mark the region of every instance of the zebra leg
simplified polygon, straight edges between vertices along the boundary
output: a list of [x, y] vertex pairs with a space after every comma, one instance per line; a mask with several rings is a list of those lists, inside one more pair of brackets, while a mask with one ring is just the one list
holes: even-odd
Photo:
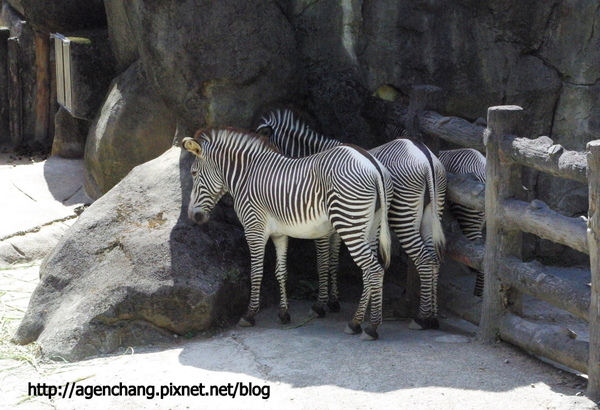
[[339, 262], [339, 257], [341, 242], [340, 236], [335, 232], [330, 238], [329, 259], [329, 272], [330, 284], [329, 297], [327, 305], [330, 311], [336, 313], [340, 311], [341, 309], [339, 301], [338, 282]]
[[282, 324], [288, 324], [291, 320], [288, 310], [289, 305], [288, 303], [286, 287], [287, 279], [287, 258], [288, 236], [284, 235], [278, 236], [271, 236], [275, 247], [277, 260], [275, 273], [280, 287], [280, 301], [278, 317]]
[[382, 321], [382, 301], [383, 269], [379, 263], [376, 256], [371, 249], [371, 243], [365, 239], [357, 239], [353, 237], [346, 238], [341, 234], [355, 263], [360, 267], [363, 272], [363, 293], [359, 302], [359, 305], [352, 321], [347, 324], [346, 333], [357, 334], [364, 319], [369, 302], [371, 302], [371, 307], [370, 324], [364, 331], [361, 337], [364, 340], [375, 340], [379, 337], [377, 330]]
[[260, 305], [260, 291], [263, 274], [264, 255], [267, 238], [263, 230], [260, 231], [246, 230], [246, 238], [249, 246], [251, 258], [251, 271], [250, 276], [251, 286], [249, 306], [246, 312], [238, 322], [238, 326], [249, 327], [256, 325], [254, 316], [258, 313]]
[[330, 236], [325, 236], [327, 237], [317, 238], [315, 241], [317, 252], [317, 263], [319, 282], [318, 300], [311, 308], [309, 312], [309, 316], [321, 318], [325, 316], [326, 314], [324, 307], [328, 299], [328, 281], [330, 253]]
[[[363, 333], [362, 332], [361, 324], [364, 320], [364, 313], [368, 305], [368, 302], [370, 298], [370, 291], [369, 284], [365, 282], [363, 276], [363, 291], [359, 302], [359, 306], [352, 321], [348, 322], [348, 323], [344, 331], [347, 334], [354, 335]], [[358, 315], [361, 310], [362, 315]]]
[[434, 277], [439, 269], [439, 262], [432, 246], [427, 247], [421, 235], [420, 228], [422, 215], [419, 211], [420, 207], [419, 196], [411, 198], [405, 193], [404, 203], [397, 202], [395, 196], [389, 212], [390, 225], [396, 234], [403, 249], [415, 264], [420, 278], [420, 291], [419, 312], [410, 324], [409, 328], [415, 330], [436, 329], [440, 327], [434, 313], [436, 309], [434, 305], [437, 289], [434, 285]]
[[375, 270], [370, 273], [369, 278], [371, 292], [370, 299], [371, 304], [370, 319], [370, 325], [365, 328], [362, 336], [361, 334], [361, 339], [366, 340], [376, 340], [379, 336], [376, 329], [382, 324], [382, 313], [383, 285], [384, 271], [380, 264], [379, 266], [374, 267]]

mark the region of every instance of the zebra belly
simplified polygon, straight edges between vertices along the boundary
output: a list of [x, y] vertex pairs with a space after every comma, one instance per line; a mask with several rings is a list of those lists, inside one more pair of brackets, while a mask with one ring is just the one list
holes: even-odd
[[277, 220], [273, 218], [268, 225], [269, 229], [269, 234], [274, 235], [286, 235], [294, 238], [307, 239], [314, 239], [335, 233], [334, 230], [326, 215], [317, 219], [309, 221], [301, 222], [291, 225]]

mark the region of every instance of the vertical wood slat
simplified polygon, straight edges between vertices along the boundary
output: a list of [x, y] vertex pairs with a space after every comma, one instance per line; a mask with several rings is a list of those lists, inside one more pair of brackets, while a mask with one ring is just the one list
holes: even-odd
[[9, 104], [9, 118], [10, 136], [11, 144], [15, 147], [20, 146], [23, 142], [23, 127], [22, 120], [23, 116], [22, 103], [22, 86], [20, 68], [20, 63], [21, 53], [19, 39], [11, 36], [8, 40], [8, 62], [9, 82], [8, 86]]
[[8, 87], [9, 80], [8, 65], [8, 39], [10, 36], [10, 30], [6, 28], [0, 28], [0, 142], [10, 142], [9, 110]]
[[587, 171], [589, 188], [588, 228], [587, 232], [590, 258], [591, 280], [591, 296], [589, 316], [589, 356], [587, 396], [595, 402], [600, 402], [600, 254], [600, 159], [600, 139], [588, 143], [587, 147], [588, 151], [587, 157], [588, 167]]
[[50, 37], [36, 31], [34, 39], [35, 57], [35, 83], [36, 87], [35, 102], [35, 118], [34, 141], [44, 143], [48, 142], [50, 123], [50, 99], [51, 93], [50, 89], [51, 85], [50, 66]]
[[484, 135], [487, 154], [485, 203], [486, 203], [486, 249], [484, 260], [485, 282], [481, 320], [478, 334], [478, 338], [484, 342], [492, 342], [496, 340], [499, 330], [500, 318], [511, 305], [511, 293], [502, 285], [499, 272], [502, 268], [501, 261], [507, 257], [521, 257], [521, 232], [517, 230], [507, 231], [501, 227], [502, 213], [501, 204], [505, 200], [519, 195], [517, 191], [522, 186], [521, 177], [521, 167], [503, 155], [500, 149], [500, 142], [504, 136], [516, 133], [519, 124], [523, 116], [523, 108], [516, 106], [497, 106], [488, 108], [488, 127]]

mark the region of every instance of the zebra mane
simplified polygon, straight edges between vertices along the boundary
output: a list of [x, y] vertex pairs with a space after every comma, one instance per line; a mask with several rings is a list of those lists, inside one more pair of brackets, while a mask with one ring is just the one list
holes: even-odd
[[221, 128], [211, 128], [198, 131], [193, 138], [199, 142], [203, 141], [212, 142], [218, 142], [228, 147], [239, 149], [246, 151], [252, 150], [255, 151], [263, 151], [267, 150], [280, 153], [279, 149], [266, 138], [249, 131], [230, 127], [225, 127]]
[[320, 134], [309, 123], [308, 115], [294, 109], [288, 108], [279, 108], [271, 110], [262, 116], [261, 119], [264, 124], [272, 126], [275, 125], [279, 127], [285, 127], [301, 134], [310, 133], [315, 133]]
[[386, 133], [388, 138], [392, 140], [395, 139], [401, 138], [405, 138], [409, 137], [409, 135], [408, 130], [397, 125], [393, 124], [387, 124], [385, 129], [385, 133]]

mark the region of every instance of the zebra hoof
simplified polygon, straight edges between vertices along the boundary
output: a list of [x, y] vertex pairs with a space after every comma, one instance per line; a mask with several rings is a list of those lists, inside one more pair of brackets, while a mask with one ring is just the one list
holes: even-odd
[[332, 302], [328, 302], [327, 305], [331, 313], [336, 313], [340, 312], [341, 309], [339, 301], [336, 301]]
[[245, 327], [251, 327], [255, 325], [255, 321], [254, 317], [246, 317], [242, 316], [238, 322], [238, 326]]
[[483, 293], [481, 290], [475, 290], [473, 293], [474, 296], [479, 297], [481, 298]]
[[346, 334], [353, 335], [361, 334], [362, 330], [360, 324], [353, 322], [349, 322], [346, 327], [344, 331]]
[[291, 318], [289, 313], [286, 311], [284, 312], [279, 312], [278, 317], [280, 321], [281, 324], [288, 324], [291, 322]]
[[375, 328], [371, 326], [366, 327], [360, 337], [362, 339], [360, 340], [369, 341], [373, 341], [378, 339], [379, 337], [378, 333]]
[[418, 318], [414, 318], [409, 325], [409, 329], [414, 330], [422, 330], [435, 329], [439, 329], [439, 323], [437, 319], [438, 318], [428, 318], [424, 319]]
[[318, 318], [322, 318], [326, 316], [326, 312], [324, 308], [323, 307], [313, 306], [312, 306], [309, 312], [309, 316], [312, 317]]

